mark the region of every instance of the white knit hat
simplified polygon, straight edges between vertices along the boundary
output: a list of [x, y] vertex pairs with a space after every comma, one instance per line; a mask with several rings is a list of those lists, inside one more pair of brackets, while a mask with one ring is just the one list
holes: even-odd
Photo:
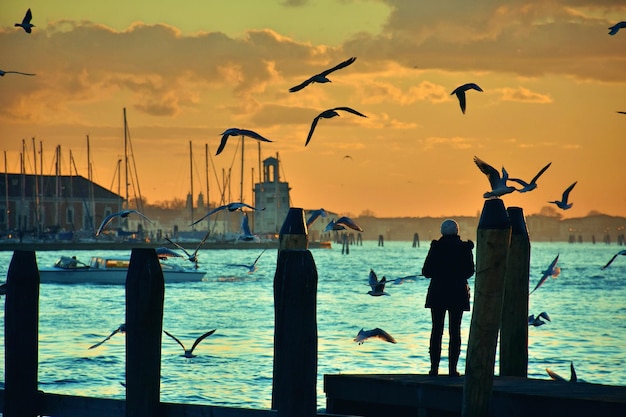
[[459, 227], [456, 221], [455, 221], [451, 219], [447, 219], [442, 222], [441, 227], [441, 231], [442, 235], [458, 235], [459, 231]]

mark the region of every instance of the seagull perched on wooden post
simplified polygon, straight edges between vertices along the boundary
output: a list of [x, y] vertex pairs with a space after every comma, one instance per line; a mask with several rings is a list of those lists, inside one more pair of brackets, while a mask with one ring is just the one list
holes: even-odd
[[507, 186], [508, 174], [504, 167], [502, 169], [502, 178], [497, 170], [490, 165], [475, 156], [474, 161], [480, 170], [488, 177], [492, 190], [484, 193], [482, 197], [487, 198], [498, 197], [516, 191], [516, 187]]
[[32, 13], [30, 8], [29, 8], [26, 13], [21, 23], [15, 23], [14, 27], [15, 26], [18, 27], [22, 27], [27, 33], [31, 33], [32, 32], [32, 28], [36, 26], [32, 24], [31, 23], [32, 17]]
[[290, 92], [295, 92], [300, 90], [312, 83], [327, 83], [332, 81], [326, 77], [331, 73], [348, 66], [352, 64], [356, 59], [356, 57], [352, 57], [331, 68], [326, 70], [322, 72], [311, 77], [300, 84], [289, 89]]

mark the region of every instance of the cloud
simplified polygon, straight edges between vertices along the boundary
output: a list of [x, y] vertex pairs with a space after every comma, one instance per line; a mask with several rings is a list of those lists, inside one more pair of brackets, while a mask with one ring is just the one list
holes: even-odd
[[424, 150], [431, 150], [443, 146], [461, 150], [466, 149], [472, 148], [477, 142], [475, 139], [471, 138], [459, 137], [428, 137], [417, 141], [422, 145]]
[[537, 103], [544, 104], [553, 102], [552, 98], [548, 95], [535, 92], [523, 87], [511, 88], [499, 88], [494, 91], [501, 94], [501, 100], [505, 101], [509, 101], [531, 103]]
[[357, 95], [359, 102], [366, 104], [371, 104], [389, 102], [396, 103], [402, 105], [408, 105], [418, 101], [424, 101], [437, 103], [449, 100], [449, 94], [443, 86], [427, 81], [423, 81], [415, 86], [410, 86], [407, 90], [403, 90], [390, 82], [371, 81], [366, 83], [359, 84], [357, 87]]

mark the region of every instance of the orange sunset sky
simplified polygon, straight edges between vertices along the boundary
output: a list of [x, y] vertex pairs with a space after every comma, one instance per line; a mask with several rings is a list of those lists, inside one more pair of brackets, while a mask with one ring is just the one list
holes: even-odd
[[[511, 176], [529, 181], [547, 162], [552, 162], [533, 192], [504, 195], [505, 206], [521, 206], [526, 214], [537, 213], [574, 181], [579, 181], [569, 197], [574, 207], [562, 213], [564, 217], [582, 217], [593, 211], [626, 217], [626, 170], [624, 166], [626, 131], [626, 108], [626, 28], [610, 37], [608, 27], [626, 19], [626, 0], [455, 0], [430, 2], [409, 0], [223, 0], [135, 1], [13, 0], [0, 3], [0, 70], [37, 73], [32, 77], [9, 73], [0, 79], [0, 142], [7, 159], [7, 172], [19, 173], [23, 139], [27, 141], [26, 172], [33, 173], [33, 139], [43, 144], [43, 172], [54, 174], [54, 148], [62, 147], [62, 173], [69, 174], [71, 150], [79, 174], [88, 177], [86, 135], [90, 138], [94, 181], [117, 193], [116, 166], [123, 153], [123, 111], [126, 107], [141, 194], [151, 203], [185, 197], [190, 190], [189, 141], [193, 147], [194, 194], [206, 191], [204, 145], [210, 150], [210, 201], [219, 203], [218, 180], [232, 167], [231, 201], [239, 200], [240, 168], [237, 138], [231, 138], [222, 154], [215, 156], [221, 133], [229, 127], [252, 129], [274, 142], [261, 144], [262, 159], [280, 154], [282, 179], [290, 182], [292, 206], [324, 209], [357, 216], [366, 210], [379, 217], [477, 215], [491, 186], [472, 160], [475, 155], [499, 170], [504, 165]], [[258, 176], [257, 141], [246, 139], [243, 200], [252, 204], [251, 175]], [[330, 75], [331, 84], [313, 84], [294, 94], [288, 88], [350, 57], [357, 57], [355, 63]], [[364, 119], [347, 113], [320, 121], [308, 146], [304, 145], [312, 120], [324, 109], [346, 105], [368, 116]], [[479, 84], [485, 92], [468, 91], [465, 116], [451, 90], [470, 81]], [[35, 27], [30, 35], [16, 26], [30, 6]]]

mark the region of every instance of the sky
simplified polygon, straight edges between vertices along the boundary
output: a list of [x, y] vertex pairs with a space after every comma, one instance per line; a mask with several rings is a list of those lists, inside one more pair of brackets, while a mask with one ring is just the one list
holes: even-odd
[[[538, 213], [577, 180], [570, 197], [572, 209], [557, 212], [565, 218], [585, 216], [592, 212], [626, 217], [626, 184], [625, 155], [626, 107], [626, 29], [610, 37], [608, 27], [626, 19], [626, 0], [492, 0], [424, 2], [409, 0], [223, 0], [133, 1], [15, 0], [0, 3], [0, 70], [36, 73], [33, 77], [9, 73], [0, 79], [0, 147], [6, 156], [5, 171], [20, 172], [20, 154], [25, 149], [24, 168], [30, 174], [43, 158], [43, 174], [54, 174], [56, 146], [61, 146], [61, 173], [88, 176], [88, 159], [92, 165], [92, 179], [104, 187], [118, 192], [117, 167], [124, 154], [123, 108], [126, 114], [138, 183], [133, 181], [130, 197], [140, 195], [150, 203], [185, 198], [189, 192], [206, 194], [208, 168], [209, 201], [220, 204], [220, 189], [226, 189], [226, 201], [239, 201], [241, 186], [240, 138], [231, 136], [223, 153], [215, 155], [223, 131], [232, 127], [252, 130], [273, 141], [261, 144], [261, 159], [279, 156], [281, 181], [290, 182], [292, 207], [319, 208], [354, 216], [369, 214], [379, 217], [474, 216], [481, 212], [490, 183], [473, 161], [474, 155], [499, 170], [504, 166], [511, 177], [529, 181], [546, 163], [552, 163], [532, 192], [503, 195], [506, 207], [522, 207], [526, 215]], [[252, 179], [259, 176], [258, 141], [244, 139], [243, 202], [253, 203]], [[314, 83], [292, 94], [289, 88], [351, 57], [357, 58], [353, 64], [329, 75], [332, 83]], [[308, 146], [304, 146], [313, 119], [325, 109], [348, 106], [366, 115], [366, 119], [342, 111], [339, 117], [320, 120]], [[465, 115], [452, 91], [461, 84], [477, 83], [483, 91], [468, 91]], [[15, 25], [30, 7], [35, 27], [30, 35]], [[230, 186], [223, 186], [230, 171]]]

